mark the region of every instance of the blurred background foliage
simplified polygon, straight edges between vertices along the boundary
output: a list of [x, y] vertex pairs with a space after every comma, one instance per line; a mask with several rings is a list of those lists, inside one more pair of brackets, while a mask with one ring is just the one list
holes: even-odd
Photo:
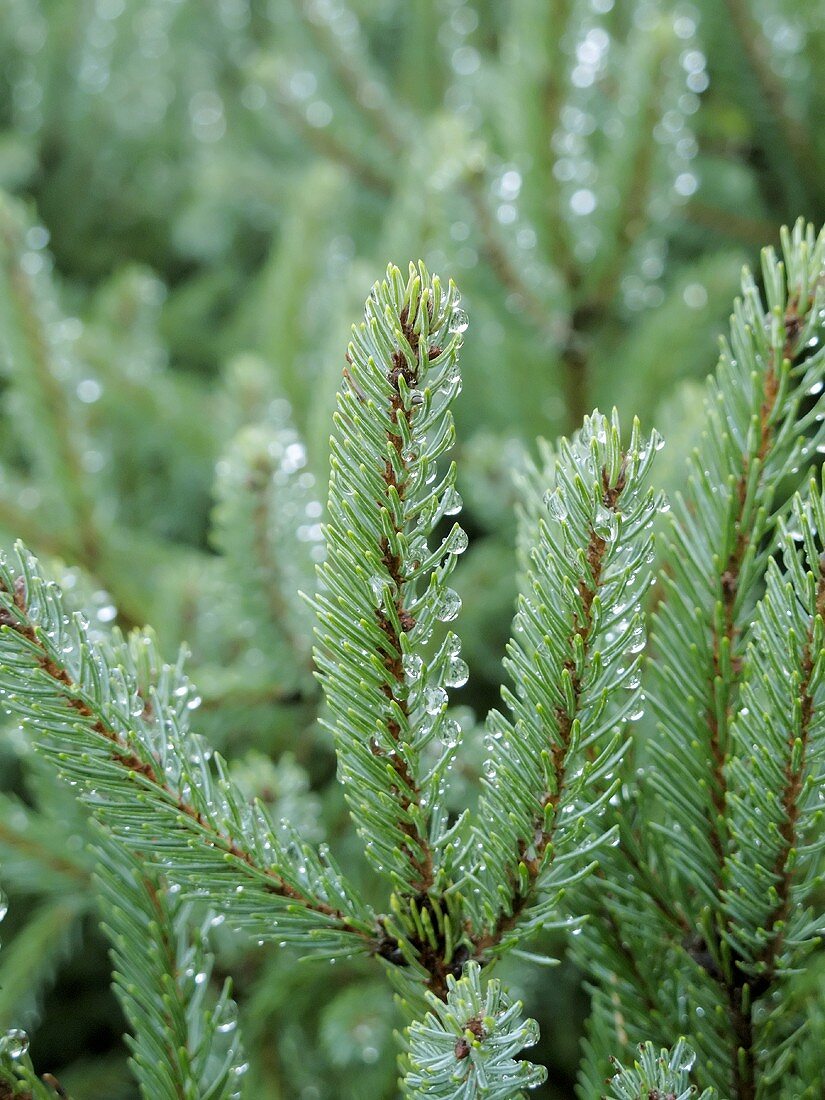
[[[2, 0], [0, 21], [0, 537], [22, 537], [54, 566], [72, 600], [92, 614], [96, 630], [151, 621], [170, 657], [184, 640], [191, 647], [203, 733], [231, 757], [244, 784], [315, 838], [326, 834], [369, 893], [373, 888], [347, 826], [329, 738], [317, 725], [318, 697], [311, 673], [311, 618], [297, 591], [311, 589], [320, 554], [329, 422], [350, 322], [385, 263], [417, 258], [459, 282], [468, 314], [457, 454], [471, 547], [455, 577], [466, 608], [459, 627], [473, 674], [456, 717], [472, 732], [495, 701], [515, 590], [512, 474], [535, 439], [571, 430], [596, 403], [656, 424], [668, 436], [667, 479], [678, 482], [682, 458], [701, 426], [696, 383], [711, 367], [743, 264], [797, 215], [824, 221], [825, 22], [819, 0], [405, 0]], [[19, 729], [9, 727], [0, 748], [0, 875], [11, 902], [0, 961], [0, 1023], [28, 1028], [34, 1061], [77, 1097], [133, 1098], [90, 877], [89, 829], [70, 797], [36, 761]], [[374, 1100], [395, 1094], [392, 1000], [378, 973], [362, 963], [323, 968], [217, 930], [220, 971], [235, 974], [250, 1064], [249, 1096]], [[552, 974], [518, 965], [507, 976], [541, 1024], [548, 1097], [571, 1096], [586, 995], [569, 963]], [[454, 788], [456, 806], [471, 797], [482, 740], [472, 748]]]

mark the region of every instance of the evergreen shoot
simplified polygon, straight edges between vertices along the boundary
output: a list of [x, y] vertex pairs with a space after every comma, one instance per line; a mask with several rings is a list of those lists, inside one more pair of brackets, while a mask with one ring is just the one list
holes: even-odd
[[[462, 602], [450, 578], [470, 540], [460, 524], [452, 406], [462, 389], [458, 357], [468, 323], [456, 288], [415, 263], [375, 284], [347, 349], [330, 439], [329, 497], [323, 526], [305, 445], [277, 402], [235, 436], [219, 466], [213, 541], [223, 557], [204, 573], [211, 592], [226, 586], [241, 625], [227, 636], [256, 690], [293, 716], [310, 703], [308, 606], [315, 612], [315, 667], [352, 831], [325, 844], [297, 764], [274, 769], [259, 757], [231, 767], [196, 725], [202, 700], [179, 658], [169, 661], [153, 632], [91, 621], [21, 542], [0, 566], [0, 690], [24, 745], [40, 754], [30, 805], [5, 795], [0, 847], [8, 880], [31, 889], [26, 867], [46, 868], [66, 897], [65, 915], [45, 898], [30, 950], [55, 926], [68, 937], [83, 893], [92, 888], [114, 963], [114, 985], [130, 1029], [131, 1067], [145, 1100], [228, 1100], [252, 1093], [231, 982], [217, 979], [216, 950], [252, 954], [270, 944], [330, 963], [374, 968], [388, 978], [400, 1013], [399, 1088], [406, 1097], [514, 1100], [545, 1083], [547, 1070], [520, 1057], [540, 1036], [493, 968], [515, 958], [530, 974], [566, 949], [586, 974], [592, 1007], [577, 1091], [584, 1100], [650, 1098], [761, 1100], [821, 1096], [825, 1083], [823, 986], [806, 984], [806, 969], [822, 965], [825, 744], [825, 501], [815, 459], [825, 445], [825, 238], [800, 222], [763, 256], [762, 290], [746, 271], [716, 373], [707, 380], [704, 429], [669, 509], [657, 481], [661, 435], [597, 411], [518, 473], [520, 590], [504, 664], [503, 708], [468, 736], [450, 697], [470, 676], [458, 635]], [[68, 1095], [62, 1084], [28, 1060], [26, 1035], [14, 1024], [0, 1042], [0, 1078], [9, 1096]], [[47, 805], [61, 799], [89, 854], [53, 862]], [[474, 798], [456, 776], [479, 734], [484, 754]], [[66, 532], [98, 522], [96, 510], [68, 496]], [[256, 641], [278, 662], [269, 680], [253, 670]]]
[[404, 1094], [414, 1097], [424, 1095], [443, 1099], [484, 1097], [490, 1100], [524, 1100], [524, 1089], [535, 1088], [546, 1080], [546, 1070], [523, 1060], [515, 1060], [513, 1056], [537, 1042], [538, 1028], [534, 1020], [521, 1020], [521, 1003], [510, 1003], [498, 979], [490, 979], [482, 989], [479, 964], [470, 961], [459, 981], [449, 976], [446, 1002], [429, 992], [427, 998], [431, 1010], [422, 1021], [415, 1022], [409, 1029], [409, 1061], [412, 1067], [403, 1079]]
[[649, 1037], [665, 1046], [680, 1031], [696, 1052], [696, 1082], [738, 1099], [796, 1094], [784, 1075], [798, 1062], [819, 1067], [798, 1095], [813, 1096], [821, 1090], [825, 1063], [805, 1049], [820, 1040], [801, 1012], [790, 1011], [795, 985], [820, 938], [821, 910], [816, 902], [822, 869], [815, 790], [822, 780], [817, 741], [821, 614], [818, 591], [823, 534], [820, 490], [807, 477], [822, 444], [824, 238], [801, 223], [784, 235], [781, 261], [769, 248], [763, 255], [764, 301], [747, 271], [716, 372], [707, 382], [706, 426], [663, 535], [661, 589], [653, 616], [653, 638], [647, 680], [656, 726], [637, 747], [635, 776], [628, 775], [620, 802], [622, 843], [591, 907], [579, 956], [595, 987], [581, 1095], [591, 1096], [612, 1052]]
[[619, 1071], [610, 1081], [612, 1097], [616, 1100], [662, 1100], [666, 1097], [671, 1097], [675, 1100], [715, 1100], [717, 1094], [713, 1090], [707, 1089], [698, 1097], [697, 1091], [689, 1082], [689, 1073], [696, 1057], [682, 1038], [670, 1050], [662, 1049], [658, 1054], [649, 1041], [639, 1047], [640, 1058], [635, 1061], [632, 1070], [617, 1065]]

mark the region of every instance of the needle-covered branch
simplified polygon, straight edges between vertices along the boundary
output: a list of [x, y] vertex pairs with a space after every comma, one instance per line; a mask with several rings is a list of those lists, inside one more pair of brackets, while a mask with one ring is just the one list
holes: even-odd
[[331, 443], [331, 474], [326, 534], [327, 560], [318, 570], [322, 589], [315, 600], [319, 619], [316, 659], [327, 702], [339, 760], [339, 770], [354, 821], [374, 867], [388, 875], [401, 895], [426, 894], [439, 880], [447, 816], [443, 801], [445, 774], [458, 742], [458, 724], [446, 717], [447, 687], [461, 685], [468, 677], [456, 637], [450, 633], [430, 645], [439, 623], [454, 620], [461, 602], [446, 582], [468, 538], [456, 524], [435, 548], [430, 543], [439, 522], [460, 510], [453, 465], [439, 475], [438, 462], [454, 441], [451, 405], [460, 388], [457, 357], [466, 323], [454, 285], [444, 286], [421, 265], [411, 266], [406, 281], [394, 266], [367, 298], [364, 323], [353, 328]]
[[80, 418], [81, 405], [73, 390], [82, 377], [70, 344], [61, 337], [60, 315], [44, 257], [36, 255], [34, 263], [24, 261], [28, 220], [10, 200], [0, 196], [0, 355], [10, 370], [16, 416], [11, 418], [35, 473], [49, 494], [45, 501], [53, 514], [49, 527], [66, 550], [79, 554], [89, 569], [96, 565], [99, 542], [99, 533], [89, 476], [84, 467], [85, 427]]
[[[519, 599], [505, 666], [504, 712], [490, 714], [480, 801], [473, 816], [446, 787], [460, 737], [446, 694], [469, 676], [450, 624], [461, 606], [447, 579], [468, 538], [449, 520], [462, 506], [445, 455], [453, 443], [452, 402], [460, 388], [457, 358], [466, 321], [455, 292], [419, 265], [375, 285], [349, 347], [332, 435], [326, 554], [318, 569], [316, 661], [346, 800], [370, 863], [391, 892], [385, 911], [377, 915], [343, 879], [332, 858], [244, 794], [247, 788], [188, 726], [197, 701], [180, 665], [165, 665], [150, 634], [103, 637], [71, 614], [24, 548], [0, 573], [0, 696], [109, 835], [99, 843], [101, 887], [122, 1000], [134, 1029], [134, 1063], [147, 1097], [231, 1100], [243, 1065], [228, 991], [210, 990], [210, 958], [194, 913], [199, 899], [228, 924], [334, 959], [361, 952], [382, 962], [411, 1024], [404, 1045], [402, 1090], [410, 1097], [510, 1100], [543, 1081], [545, 1072], [518, 1057], [537, 1035], [495, 980], [481, 982], [481, 967], [520, 950], [539, 930], [568, 925], [593, 1000], [577, 1094], [588, 1100], [610, 1087], [615, 1100], [685, 1099], [694, 1085], [739, 1100], [816, 1095], [825, 1013], [820, 994], [798, 974], [821, 940], [823, 867], [821, 788], [825, 779], [822, 666], [825, 649], [825, 498], [817, 487], [791, 503], [802, 465], [824, 446], [825, 242], [801, 225], [783, 237], [784, 265], [768, 252], [763, 267], [766, 305], [748, 274], [718, 370], [708, 384], [707, 428], [668, 530], [664, 583], [651, 592], [652, 530], [661, 498], [646, 484], [661, 440], [596, 413], [520, 478]], [[293, 612], [287, 564], [278, 555], [292, 507], [303, 522], [319, 519], [297, 437], [257, 425], [238, 436], [221, 470], [217, 538], [239, 574], [255, 560], [244, 615], [265, 624], [255, 645], [300, 680], [305, 622]], [[82, 890], [88, 866], [56, 858], [26, 812], [19, 830], [0, 824], [0, 847], [21, 890], [19, 847], [57, 884], [48, 902]], [[656, 597], [655, 712], [660, 732], [644, 724], [641, 674], [646, 593]], [[612, 1054], [630, 1062], [640, 1059], [606, 1083]], [[250, 784], [269, 800], [272, 785], [259, 775]]]
[[654, 632], [656, 659], [651, 670], [651, 697], [661, 728], [661, 745], [653, 763], [656, 789], [666, 808], [666, 827], [677, 876], [698, 895], [691, 919], [697, 922], [700, 905], [715, 905], [726, 843], [725, 807], [731, 719], [736, 707], [736, 685], [744, 655], [752, 609], [774, 538], [776, 519], [783, 506], [782, 483], [810, 459], [825, 436], [820, 398], [825, 372], [825, 354], [817, 342], [825, 326], [825, 237], [800, 223], [783, 235], [783, 262], [768, 248], [763, 255], [764, 305], [752, 274], [743, 273], [743, 297], [735, 305], [729, 342], [725, 342], [715, 376], [708, 381], [707, 427], [692, 461], [684, 492], [676, 497], [666, 546], [665, 599], [656, 613]]
[[118, 838], [191, 892], [208, 899], [232, 921], [270, 939], [295, 940], [322, 953], [346, 954], [370, 949], [373, 917], [346, 886], [329, 854], [312, 850], [285, 825], [276, 831], [261, 805], [248, 803], [228, 776], [224, 763], [189, 729], [189, 716], [197, 701], [180, 665], [164, 665], [151, 635], [134, 632], [127, 642], [116, 636], [111, 646], [93, 636], [81, 615], [66, 615], [58, 588], [43, 577], [35, 560], [19, 545], [12, 565], [0, 565], [0, 684], [5, 704], [36, 736], [40, 746], [75, 787], [81, 798]]
[[148, 874], [143, 860], [128, 854], [106, 837], [102, 838], [96, 878], [105, 931], [112, 944], [115, 988], [133, 1033], [126, 1038], [132, 1052], [133, 1070], [146, 1100], [239, 1100], [245, 1064], [237, 1030], [237, 1012], [227, 980], [216, 997], [209, 986], [214, 962], [205, 945], [211, 918], [197, 920], [190, 903], [181, 900], [179, 887], [166, 885], [156, 876]]
[[631, 990], [647, 991], [648, 1036], [661, 1045], [684, 1032], [695, 1051], [698, 1083], [740, 1100], [770, 1097], [804, 1061], [814, 1031], [801, 1025], [818, 1013], [789, 1006], [790, 981], [821, 934], [815, 899], [821, 876], [818, 794], [822, 768], [818, 746], [822, 594], [819, 589], [824, 516], [818, 491], [790, 505], [801, 471], [823, 447], [825, 239], [801, 224], [783, 235], [783, 262], [768, 249], [763, 256], [764, 303], [748, 271], [716, 373], [707, 383], [707, 424], [666, 534], [649, 683], [658, 730], [641, 743], [636, 775], [642, 783], [632, 826], [623, 830], [622, 850], [602, 914], [589, 925], [579, 957], [595, 987], [581, 1095], [605, 1072], [606, 1050], [627, 1050], [644, 1026]]
[[[533, 549], [505, 666], [514, 686], [503, 693], [513, 718], [494, 713], [489, 721], [488, 756], [468, 878], [472, 884], [474, 943], [480, 958], [509, 947], [560, 915], [557, 906], [563, 891], [587, 872], [606, 836], [600, 822], [604, 807], [615, 789], [626, 724], [640, 713], [639, 661], [646, 640], [639, 602], [649, 582], [652, 553], [651, 528], [658, 501], [646, 482], [660, 437], [643, 438], [636, 423], [628, 446], [623, 449], [618, 421], [595, 412], [571, 441], [562, 440], [548, 480], [546, 502], [533, 533]], [[525, 501], [525, 516], [538, 514], [534, 502]], [[529, 494], [534, 478], [523, 486]]]
[[265, 682], [273, 683], [284, 693], [311, 688], [312, 612], [298, 593], [314, 588], [314, 566], [322, 559], [321, 522], [322, 505], [318, 499], [314, 476], [307, 467], [307, 450], [283, 411], [275, 411], [256, 424], [246, 426], [236, 436], [217, 466], [211, 541], [222, 555], [227, 584], [237, 601], [246, 636], [266, 662], [261, 674]]
[[816, 895], [825, 871], [822, 788], [825, 781], [825, 582], [822, 539], [825, 535], [825, 502], [815, 482], [811, 483], [806, 501], [797, 495], [787, 527], [783, 525], [780, 556], [769, 561], [766, 592], [756, 611], [739, 708], [731, 727], [733, 754], [728, 770], [728, 817], [732, 842], [725, 869], [727, 924], [726, 935], [742, 969], [751, 974], [757, 987], [765, 987], [776, 975], [793, 971], [820, 941], [824, 915]]

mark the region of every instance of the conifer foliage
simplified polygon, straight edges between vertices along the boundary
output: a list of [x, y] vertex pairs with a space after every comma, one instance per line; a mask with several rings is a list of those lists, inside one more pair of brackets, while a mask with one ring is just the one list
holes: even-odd
[[[671, 1051], [664, 1049], [657, 1053], [649, 1041], [639, 1047], [640, 1058], [635, 1061], [632, 1070], [618, 1066], [619, 1072], [610, 1081], [612, 1097], [616, 1100], [652, 1100], [664, 1097], [672, 1097], [676, 1100], [691, 1100], [698, 1095], [696, 1089], [689, 1084], [689, 1072], [693, 1065], [696, 1056], [681, 1038]], [[717, 1100], [715, 1091], [707, 1089], [697, 1100]]]
[[[793, 1010], [794, 983], [819, 941], [823, 844], [818, 822], [822, 769], [819, 733], [822, 597], [819, 583], [824, 532], [820, 490], [804, 476], [822, 447], [825, 271], [822, 237], [800, 223], [784, 237], [781, 261], [769, 248], [763, 255], [764, 301], [747, 271], [716, 373], [707, 384], [706, 428], [662, 539], [664, 563], [647, 679], [656, 726], [638, 752], [637, 783], [621, 798], [623, 843], [598, 899], [579, 956], [597, 984], [582, 1095], [595, 1091], [610, 1052], [629, 1041], [671, 1042], [675, 1032], [686, 1032], [695, 1051], [698, 1081], [736, 1099], [820, 1093], [825, 1063], [805, 1049], [820, 1038]], [[799, 1094], [784, 1076], [794, 1065], [818, 1066]]]
[[[508, 952], [538, 963], [525, 949], [543, 929], [565, 929], [591, 988], [592, 1011], [578, 1091], [582, 1097], [725, 1096], [740, 1100], [822, 1095], [821, 1003], [798, 983], [805, 963], [818, 957], [822, 924], [825, 580], [825, 495], [807, 475], [824, 442], [825, 239], [801, 224], [783, 236], [783, 259], [764, 255], [765, 301], [747, 272], [716, 374], [707, 382], [707, 424], [670, 517], [655, 485], [660, 436], [596, 411], [520, 479], [523, 575], [507, 657], [503, 712], [489, 715], [479, 803], [455, 809], [452, 776], [464, 746], [448, 693], [469, 677], [455, 632], [462, 602], [447, 582], [469, 539], [459, 524], [451, 406], [462, 386], [457, 360], [467, 322], [457, 291], [418, 263], [375, 284], [348, 347], [330, 445], [330, 489], [317, 589], [306, 594], [317, 616], [315, 660], [346, 803], [374, 879], [366, 892], [329, 851], [257, 798], [192, 725], [198, 699], [180, 660], [167, 662], [150, 630], [105, 630], [75, 610], [22, 543], [0, 568], [0, 683], [4, 704], [86, 810], [98, 901], [115, 964], [115, 987], [130, 1026], [133, 1070], [147, 1100], [240, 1097], [246, 1066], [230, 984], [214, 982], [211, 938], [226, 927], [324, 959], [372, 958], [390, 979], [404, 1016], [400, 1088], [405, 1096], [507, 1100], [543, 1084], [547, 1072], [520, 1057], [539, 1031], [490, 970]], [[292, 484], [298, 437], [264, 427], [235, 441], [237, 450], [274, 464], [291, 507], [312, 517], [311, 482]], [[17, 1029], [0, 1046], [0, 1072], [12, 1096], [59, 1094], [59, 1083], [35, 1075]], [[217, 529], [230, 555], [244, 553], [242, 522], [256, 523], [260, 484], [240, 501], [225, 480]], [[301, 641], [284, 682], [306, 693]], [[255, 579], [282, 605], [284, 582], [259, 569]], [[660, 581], [653, 590], [655, 523], [663, 525]], [[293, 593], [287, 619], [300, 640], [306, 635]], [[650, 660], [643, 664], [650, 596], [655, 602]], [[308, 577], [306, 548], [289, 575]], [[645, 691], [650, 696], [656, 727], [644, 724]], [[806, 996], [816, 1002], [807, 1028], [801, 1018]]]
[[404, 1091], [411, 1096], [424, 1095], [443, 1098], [483, 1096], [502, 1099], [525, 1095], [521, 1089], [534, 1087], [546, 1080], [546, 1070], [522, 1060], [514, 1060], [513, 1055], [535, 1043], [539, 1032], [534, 1020], [520, 1021], [521, 1003], [510, 1004], [497, 979], [491, 979], [482, 990], [479, 964], [470, 961], [461, 980], [449, 976], [446, 1002], [430, 993], [428, 999], [431, 1009], [423, 1021], [414, 1023], [409, 1030], [411, 1067], [403, 1081]]
[[450, 404], [460, 390], [457, 356], [466, 319], [453, 286], [444, 287], [421, 266], [405, 282], [399, 270], [392, 267], [367, 302], [364, 323], [354, 329], [335, 421], [339, 434], [332, 438], [326, 560], [320, 570], [318, 665], [334, 723], [342, 783], [371, 862], [388, 875], [400, 894], [425, 896], [440, 882], [447, 817], [443, 804], [445, 772], [458, 744], [454, 721], [445, 718], [448, 685], [466, 680], [458, 638], [449, 631], [432, 654], [426, 650], [438, 623], [455, 620], [461, 601], [446, 582], [468, 538], [456, 523], [436, 548], [431, 546], [433, 531], [442, 518], [459, 510], [454, 464], [439, 479], [437, 461], [455, 440]]

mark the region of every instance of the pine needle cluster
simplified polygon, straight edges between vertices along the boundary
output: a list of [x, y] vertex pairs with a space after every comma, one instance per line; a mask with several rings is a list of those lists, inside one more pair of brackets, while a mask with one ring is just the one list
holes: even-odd
[[[547, 1071], [518, 1057], [539, 1035], [492, 969], [508, 954], [536, 964], [554, 961], [530, 949], [547, 929], [563, 930], [590, 986], [592, 1009], [579, 1083], [580, 1097], [726, 1096], [739, 1100], [822, 1095], [821, 1007], [806, 1013], [805, 967], [819, 957], [822, 924], [825, 617], [825, 503], [814, 458], [825, 445], [825, 239], [801, 223], [783, 236], [783, 258], [764, 252], [761, 291], [746, 272], [716, 373], [706, 383], [706, 423], [681, 491], [669, 503], [655, 487], [660, 436], [596, 411], [519, 475], [521, 589], [506, 655], [502, 711], [489, 714], [478, 804], [455, 808], [453, 774], [467, 747], [449, 697], [470, 675], [455, 632], [462, 601], [448, 582], [469, 539], [459, 525], [452, 406], [462, 387], [458, 361], [467, 320], [456, 288], [416, 264], [375, 284], [349, 343], [333, 423], [328, 504], [322, 530], [305, 535], [305, 556], [254, 571], [259, 600], [275, 599], [290, 633], [284, 690], [309, 695], [307, 611], [288, 586], [303, 582], [315, 614], [315, 665], [346, 805], [373, 879], [367, 892], [331, 851], [258, 796], [193, 727], [199, 699], [179, 660], [166, 661], [152, 633], [90, 624], [21, 543], [0, 568], [0, 688], [4, 705], [72, 796], [93, 855], [55, 870], [94, 889], [112, 949], [116, 989], [130, 1026], [132, 1067], [146, 1098], [240, 1097], [246, 1066], [230, 982], [214, 982], [213, 939], [222, 926], [323, 959], [364, 958], [384, 969], [404, 1014], [400, 1088], [409, 1097], [513, 1099], [542, 1084]], [[216, 534], [228, 558], [256, 553], [283, 503], [304, 521], [317, 518], [312, 479], [294, 480], [306, 458], [293, 429], [274, 423], [242, 434], [222, 474]], [[46, 1096], [61, 1086], [35, 1074], [16, 1028], [2, 1039], [0, 1073], [10, 1095]]]

